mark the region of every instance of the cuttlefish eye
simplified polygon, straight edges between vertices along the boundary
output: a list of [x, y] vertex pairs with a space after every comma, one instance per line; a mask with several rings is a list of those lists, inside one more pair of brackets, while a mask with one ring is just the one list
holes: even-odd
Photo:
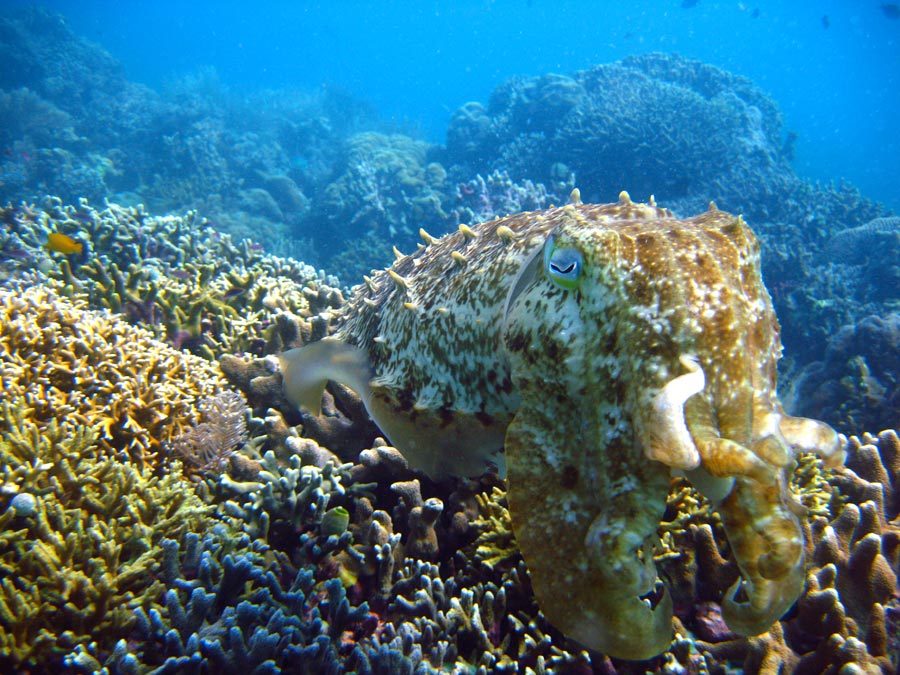
[[552, 236], [547, 242], [544, 251], [544, 265], [546, 273], [553, 282], [562, 288], [570, 290], [577, 288], [583, 265], [583, 259], [581, 253], [576, 248], [556, 247], [555, 240]]

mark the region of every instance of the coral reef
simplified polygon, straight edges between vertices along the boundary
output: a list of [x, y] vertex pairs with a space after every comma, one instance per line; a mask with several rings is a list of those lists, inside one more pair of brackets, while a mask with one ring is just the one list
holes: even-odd
[[[767, 177], [787, 169], [780, 136], [781, 117], [774, 103], [748, 81], [699, 62], [664, 54], [648, 54], [578, 72], [571, 77], [557, 74], [511, 79], [494, 89], [487, 106], [469, 102], [452, 117], [447, 134], [447, 163], [466, 167], [469, 174], [505, 168], [514, 179], [528, 178], [550, 184], [562, 174], [573, 173], [580, 186], [590, 187], [589, 195], [604, 195], [624, 189], [642, 195], [654, 194], [668, 203], [690, 195], [703, 195], [731, 209], [757, 216], [757, 197]], [[741, 194], [748, 187], [754, 192]]]
[[135, 608], [148, 605], [162, 588], [153, 571], [162, 559], [162, 539], [209, 526], [208, 508], [185, 484], [178, 465], [171, 465], [163, 478], [108, 456], [98, 444], [98, 432], [72, 419], [80, 416], [61, 406], [40, 426], [28, 417], [37, 392], [15, 393], [5, 390], [0, 429], [0, 479], [3, 483], [0, 510], [0, 665], [7, 673], [29, 667], [53, 668], [70, 649], [96, 641], [106, 650], [130, 633]]
[[575, 186], [571, 180], [559, 184], [560, 190], [558, 194], [551, 194], [543, 184], [536, 184], [527, 179], [519, 183], [514, 182], [505, 171], [494, 171], [485, 178], [480, 175], [457, 186], [457, 201], [460, 205], [454, 209], [453, 214], [455, 222], [473, 225], [519, 212], [539, 210], [564, 201], [563, 195], [569, 195]]
[[374, 117], [365, 105], [332, 87], [308, 94], [292, 91], [266, 92], [244, 96], [228, 90], [212, 69], [200, 69], [169, 84], [158, 92], [125, 79], [123, 68], [102, 48], [75, 35], [60, 16], [39, 8], [6, 11], [0, 19], [0, 57], [6, 66], [0, 80], [0, 135], [5, 152], [0, 159], [0, 202], [32, 200], [44, 193], [58, 194], [71, 203], [83, 197], [99, 202], [108, 197], [127, 204], [145, 203], [159, 211], [197, 209], [239, 237], [251, 236], [267, 245], [288, 234], [310, 207], [304, 191], [322, 186], [332, 172], [341, 139], [363, 125], [372, 126]]
[[128, 458], [140, 465], [155, 465], [163, 443], [185, 432], [196, 420], [195, 402], [200, 398], [212, 396], [228, 386], [208, 361], [172, 349], [154, 339], [150, 333], [107, 314], [87, 310], [82, 300], [69, 301], [42, 286], [18, 292], [0, 287], [0, 368], [5, 398], [18, 398], [27, 402], [30, 420], [42, 428], [58, 417], [100, 429], [98, 445], [106, 456]]
[[198, 405], [203, 421], [171, 441], [172, 452], [190, 466], [202, 471], [221, 472], [233, 457], [238, 447], [247, 440], [247, 431], [245, 418], [246, 402], [243, 396], [235, 392], [226, 390], [213, 397], [201, 400]]
[[[0, 208], [0, 220], [8, 225], [9, 246], [23, 253], [16, 258], [47, 269], [46, 276], [61, 283], [61, 294], [87, 299], [92, 308], [116, 311], [178, 348], [186, 349], [211, 359], [233, 352], [265, 353], [268, 342], [278, 337], [270, 328], [282, 313], [302, 320], [340, 305], [343, 299], [336, 280], [317, 272], [308, 265], [263, 254], [249, 239], [238, 244], [199, 221], [194, 211], [182, 216], [150, 217], [142, 208], [111, 205], [99, 212], [82, 199], [77, 206], [63, 206], [58, 200], [48, 199], [40, 206], [28, 205]], [[86, 243], [84, 255], [59, 261], [41, 247], [51, 232], [62, 232]]]
[[[798, 604], [767, 632], [747, 639], [735, 636], [722, 620], [722, 605], [739, 574], [718, 510], [681, 479], [671, 483], [653, 557], [673, 596], [675, 639], [663, 654], [646, 663], [612, 659], [567, 641], [540, 611], [518, 546], [506, 494], [495, 476], [437, 482], [415, 473], [397, 449], [376, 438], [362, 401], [345, 388], [331, 387], [320, 419], [295, 411], [284, 398], [273, 358], [223, 358], [222, 365], [233, 385], [246, 393], [256, 416], [243, 419], [235, 402], [232, 419], [246, 420], [249, 440], [224, 452], [229, 464], [186, 478], [163, 442], [143, 470], [126, 451], [132, 436], [101, 437], [104, 409], [60, 398], [59, 377], [37, 335], [58, 335], [55, 345], [85, 342], [98, 354], [103, 344], [88, 339], [92, 331], [106, 335], [115, 353], [132, 349], [167, 359], [171, 380], [153, 391], [173, 396], [178, 406], [167, 422], [132, 434], [172, 442], [180, 435], [210, 431], [198, 403], [225, 390], [209, 362], [169, 348], [114, 317], [85, 309], [87, 294], [73, 291], [74, 301], [41, 287], [18, 287], [3, 294], [3, 381], [11, 396], [0, 424], [0, 514], [5, 530], [0, 540], [0, 624], [6, 669], [136, 672], [231, 669], [292, 672], [301, 661], [313, 670], [373, 672], [605, 672], [610, 673], [763, 671], [781, 668], [826, 672], [844, 667], [887, 673], [898, 665], [897, 620], [899, 442], [895, 432], [849, 439], [846, 468], [830, 469], [811, 456], [801, 454], [789, 488], [809, 511], [801, 520], [809, 566]], [[277, 315], [262, 353], [303, 345], [331, 334], [335, 326], [325, 315], [341, 303], [318, 295], [312, 304], [321, 311], [304, 319], [286, 312]], [[152, 379], [152, 359], [121, 364], [116, 386], [134, 389]], [[112, 374], [89, 360], [63, 363], [87, 386], [100, 386]], [[228, 265], [228, 251], [197, 251], [207, 264]], [[22, 373], [34, 369], [51, 386], [23, 385]], [[14, 244], [35, 251], [26, 227]], [[161, 266], [177, 251], [159, 256]]]
[[[333, 253], [329, 268], [339, 270], [346, 280], [356, 279], [374, 267], [388, 262], [390, 253], [385, 242], [391, 241], [401, 248], [414, 247], [419, 227], [430, 227], [442, 230], [449, 226], [449, 215], [444, 211], [446, 171], [438, 164], [427, 162], [428, 144], [400, 135], [389, 135], [367, 132], [351, 136], [346, 142], [341, 172], [324, 189], [322, 196], [316, 199], [304, 226], [311, 231], [313, 222], [327, 233], [321, 244]], [[361, 268], [350, 263], [360, 247], [374, 249], [361, 257], [369, 264]]]
[[[7, 672], [475, 672], [584, 673], [895, 672], [900, 665], [900, 443], [897, 436], [898, 220], [847, 184], [815, 186], [795, 176], [777, 105], [749, 81], [681, 56], [649, 54], [567, 75], [516, 78], [498, 87], [487, 103], [468, 103], [453, 114], [444, 148], [385, 129], [368, 108], [332, 86], [317, 92], [231, 92], [209, 68], [170, 82], [158, 92], [128, 81], [117, 61], [44, 10], [25, 8], [0, 16], [0, 202], [0, 267], [0, 670]], [[566, 226], [543, 254], [527, 257], [515, 218], [478, 229], [477, 222], [561, 204], [577, 180], [587, 194], [653, 193], [676, 213], [698, 212], [710, 202], [745, 214], [761, 237], [761, 265], [786, 345], [782, 397], [789, 413], [820, 417], [848, 435], [844, 468], [784, 445], [782, 435], [809, 450], [831, 445], [832, 435], [782, 414], [774, 389], [775, 330], [752, 236], [714, 207], [704, 217], [737, 245], [676, 260], [703, 292], [709, 258], [743, 260], [745, 300], [685, 318], [678, 312], [704, 301], [689, 294], [676, 304], [669, 291], [687, 286], [670, 269], [668, 290], [653, 289], [652, 278], [686, 242], [655, 244], [652, 228], [637, 235], [655, 254], [639, 259], [648, 274], [602, 298], [574, 289], [587, 270], [618, 271], [576, 254]], [[375, 383], [372, 396], [415, 381], [388, 405], [415, 417], [418, 431], [374, 426], [391, 416], [345, 386], [329, 383], [317, 416], [286, 398], [277, 353], [306, 346], [323, 350], [351, 324], [377, 364], [421, 354], [429, 334], [419, 328], [425, 318], [452, 342]], [[466, 389], [431, 386], [446, 372], [468, 372], [476, 386], [528, 411], [511, 429], [506, 456], [474, 457], [477, 479], [422, 473], [415, 447], [431, 423], [452, 452], [503, 443], [504, 410], [462, 403]], [[574, 642], [564, 615], [581, 612], [594, 592], [620, 615], [632, 599], [659, 624], [609, 656]], [[571, 453], [576, 432], [544, 433], [588, 420], [614, 440], [630, 427], [653, 458], [687, 470], [674, 478], [663, 464], [637, 456], [634, 472], [596, 471]], [[599, 312], [637, 297], [639, 310], [614, 323], [622, 338], [599, 364], [566, 358], [604, 333], [568, 311], [576, 294]], [[453, 279], [477, 279], [484, 250], [506, 251], [510, 263], [481, 285], [494, 295], [494, 314], [453, 312]], [[646, 383], [644, 398], [617, 384], [604, 415], [569, 420], [583, 384], [596, 392], [600, 381]], [[751, 305], [761, 314], [740, 359], [691, 334], [694, 323], [721, 337], [747, 317]], [[592, 547], [595, 584], [567, 585], [569, 540]], [[339, 279], [298, 261], [326, 264], [348, 284], [388, 258], [391, 243], [397, 260], [391, 272], [374, 272], [348, 304]], [[761, 353], [755, 400], [739, 395], [729, 408], [725, 380], [743, 382]], [[515, 355], [516, 373], [474, 363], [477, 350]], [[51, 232], [75, 238], [83, 251], [66, 255], [44, 248]], [[622, 538], [604, 516], [625, 506], [633, 515]], [[554, 330], [529, 332], [540, 302]], [[600, 505], [584, 486], [602, 480], [609, 498]], [[501, 324], [513, 328], [508, 342], [481, 338]], [[586, 217], [577, 192], [561, 219]], [[639, 216], [654, 210], [624, 198], [617, 208]], [[572, 392], [551, 377], [559, 369], [571, 368]], [[440, 270], [435, 280], [416, 274], [424, 262]], [[664, 355], [687, 350], [700, 362]]]
[[841, 328], [830, 338], [823, 360], [810, 363], [792, 377], [788, 406], [791, 411], [801, 415], [813, 412], [837, 428], [859, 433], [868, 428], [886, 428], [896, 423], [900, 409], [900, 314], [893, 312], [883, 317], [877, 316], [862, 317], [856, 324]]

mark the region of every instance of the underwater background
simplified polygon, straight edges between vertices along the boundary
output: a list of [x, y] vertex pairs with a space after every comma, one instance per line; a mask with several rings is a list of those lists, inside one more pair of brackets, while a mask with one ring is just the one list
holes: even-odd
[[[895, 672], [900, 658], [900, 443], [896, 430], [900, 416], [900, 6], [882, 2], [713, 2], [709, 0], [311, 3], [4, 1], [0, 12], [0, 672], [536, 672], [608, 673]], [[433, 482], [386, 442], [350, 389], [329, 385], [321, 418], [296, 409], [282, 394], [277, 354], [332, 334], [356, 283], [422, 242], [420, 227], [435, 237], [502, 216], [565, 204], [576, 186], [584, 202], [615, 202], [622, 190], [687, 218], [715, 205], [743, 217], [761, 240], [763, 276], [781, 325], [780, 395], [789, 412], [825, 421], [845, 436], [846, 466], [833, 469], [802, 453], [790, 486], [802, 506], [808, 576], [800, 599], [766, 634], [747, 638], [733, 634], [721, 619], [721, 600], [738, 575], [718, 513], [685, 479], [673, 479], [653, 558], [675, 601], [675, 639], [667, 652], [642, 663], [611, 658], [568, 640], [542, 616], [513, 535], [504, 482], [496, 475]]]

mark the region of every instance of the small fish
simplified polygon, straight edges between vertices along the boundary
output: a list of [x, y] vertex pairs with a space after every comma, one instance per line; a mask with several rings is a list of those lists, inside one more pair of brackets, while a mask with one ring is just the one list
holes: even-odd
[[193, 277], [192, 273], [187, 270], [181, 269], [175, 269], [170, 272], [170, 276], [180, 280], [187, 280]]
[[66, 255], [73, 254], [80, 254], [83, 250], [83, 244], [80, 242], [65, 234], [57, 232], [53, 232], [48, 235], [46, 247], [49, 251], [61, 253]]
[[894, 20], [900, 18], [900, 5], [893, 3], [885, 3], [880, 5], [880, 8], [883, 14], [888, 18]]
[[694, 7], [698, 4], [699, 0], [682, 0], [681, 5], [681, 7], [685, 9], [689, 9]]
[[823, 28], [827, 30], [830, 26], [830, 20], [828, 16], [829, 15], [823, 15], [821, 21]]
[[760, 10], [759, 8], [755, 8], [752, 11], [751, 16], [754, 20], [760, 16]]

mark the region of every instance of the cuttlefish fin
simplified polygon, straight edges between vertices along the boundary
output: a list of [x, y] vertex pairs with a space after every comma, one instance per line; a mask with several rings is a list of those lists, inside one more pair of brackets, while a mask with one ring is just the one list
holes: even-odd
[[544, 260], [543, 253], [545, 249], [546, 242], [536, 246], [526, 255], [512, 284], [504, 304], [503, 320], [505, 324], [508, 320], [508, 316], [511, 308], [522, 293], [534, 282], [540, 277]]
[[348, 387], [359, 395], [369, 415], [395, 448], [400, 450], [412, 467], [423, 471], [436, 480], [448, 475], [470, 476], [479, 475], [492, 465], [497, 466], [502, 476], [505, 471], [501, 450], [508, 416], [493, 418], [457, 411], [449, 419], [431, 408], [409, 411], [402, 410], [393, 395], [393, 390], [382, 381], [372, 379], [372, 369], [365, 351], [332, 338], [326, 339], [282, 353], [279, 357], [285, 396], [292, 403], [317, 416], [321, 414], [322, 395], [328, 381], [335, 381]]
[[292, 403], [307, 410], [317, 417], [321, 412], [322, 396], [328, 381], [332, 380], [346, 385], [357, 393], [368, 408], [371, 395], [369, 381], [371, 371], [366, 353], [360, 349], [332, 338], [326, 338], [317, 342], [284, 352], [279, 356], [285, 396]]

